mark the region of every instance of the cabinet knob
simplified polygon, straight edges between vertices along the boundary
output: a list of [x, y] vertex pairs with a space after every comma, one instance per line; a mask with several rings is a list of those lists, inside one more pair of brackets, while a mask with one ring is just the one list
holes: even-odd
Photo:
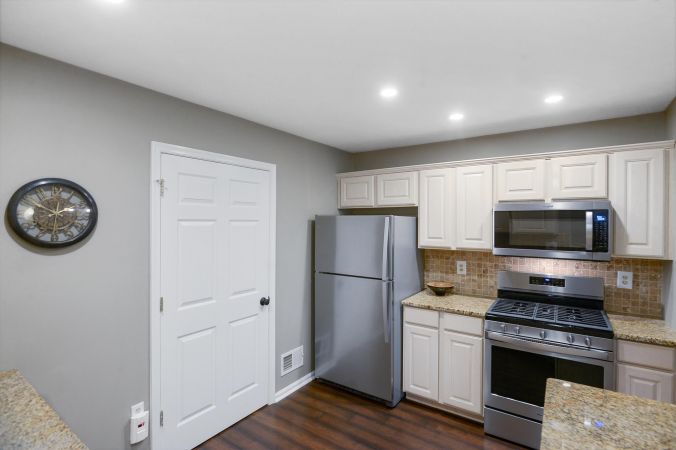
[[265, 306], [270, 304], [270, 298], [269, 296], [267, 297], [262, 297], [260, 300], [260, 305]]

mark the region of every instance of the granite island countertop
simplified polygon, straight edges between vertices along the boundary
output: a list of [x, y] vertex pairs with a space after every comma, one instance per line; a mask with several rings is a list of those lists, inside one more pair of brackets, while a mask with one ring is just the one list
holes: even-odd
[[541, 450], [583, 449], [587, 450], [602, 449], [676, 449], [676, 405], [641, 398], [629, 395], [555, 379], [547, 379], [542, 432]]
[[29, 449], [60, 450], [87, 450], [87, 448], [37, 392], [18, 370], [0, 371], [0, 449], [7, 450]]
[[495, 299], [454, 294], [442, 296], [437, 296], [428, 289], [426, 289], [402, 301], [402, 305], [406, 306], [464, 315], [475, 317], [484, 318], [487, 310], [491, 306]]
[[638, 317], [609, 314], [609, 318], [612, 324], [616, 340], [617, 339], [649, 344], [671, 347], [676, 347], [676, 330], [667, 326], [665, 321], [661, 320]]

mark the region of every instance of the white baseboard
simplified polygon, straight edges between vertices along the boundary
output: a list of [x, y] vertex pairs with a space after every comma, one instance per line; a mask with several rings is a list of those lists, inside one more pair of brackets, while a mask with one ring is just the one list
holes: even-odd
[[310, 373], [299, 379], [275, 393], [275, 403], [285, 398], [309, 383], [315, 378], [314, 372], [310, 372]]

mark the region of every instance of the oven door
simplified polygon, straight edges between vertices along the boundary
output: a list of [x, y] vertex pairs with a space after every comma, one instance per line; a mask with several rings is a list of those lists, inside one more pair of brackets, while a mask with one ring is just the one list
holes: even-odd
[[513, 337], [499, 333], [486, 331], [484, 362], [484, 400], [485, 406], [542, 422], [547, 378], [555, 378], [596, 387], [614, 390], [615, 384], [613, 353], [608, 351], [580, 349], [568, 346], [549, 344], [534, 340]]
[[494, 254], [499, 255], [556, 258], [588, 260], [609, 260], [611, 254], [609, 245], [612, 231], [610, 204], [606, 201], [581, 201], [577, 202], [533, 203], [496, 204], [494, 212]]

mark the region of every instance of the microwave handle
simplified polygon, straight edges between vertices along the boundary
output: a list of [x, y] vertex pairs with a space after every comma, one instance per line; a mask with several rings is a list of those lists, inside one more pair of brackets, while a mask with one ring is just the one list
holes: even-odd
[[585, 250], [589, 251], [593, 251], [593, 211], [586, 211], [585, 216], [586, 214], [586, 223], [585, 227], [586, 237], [586, 241]]

